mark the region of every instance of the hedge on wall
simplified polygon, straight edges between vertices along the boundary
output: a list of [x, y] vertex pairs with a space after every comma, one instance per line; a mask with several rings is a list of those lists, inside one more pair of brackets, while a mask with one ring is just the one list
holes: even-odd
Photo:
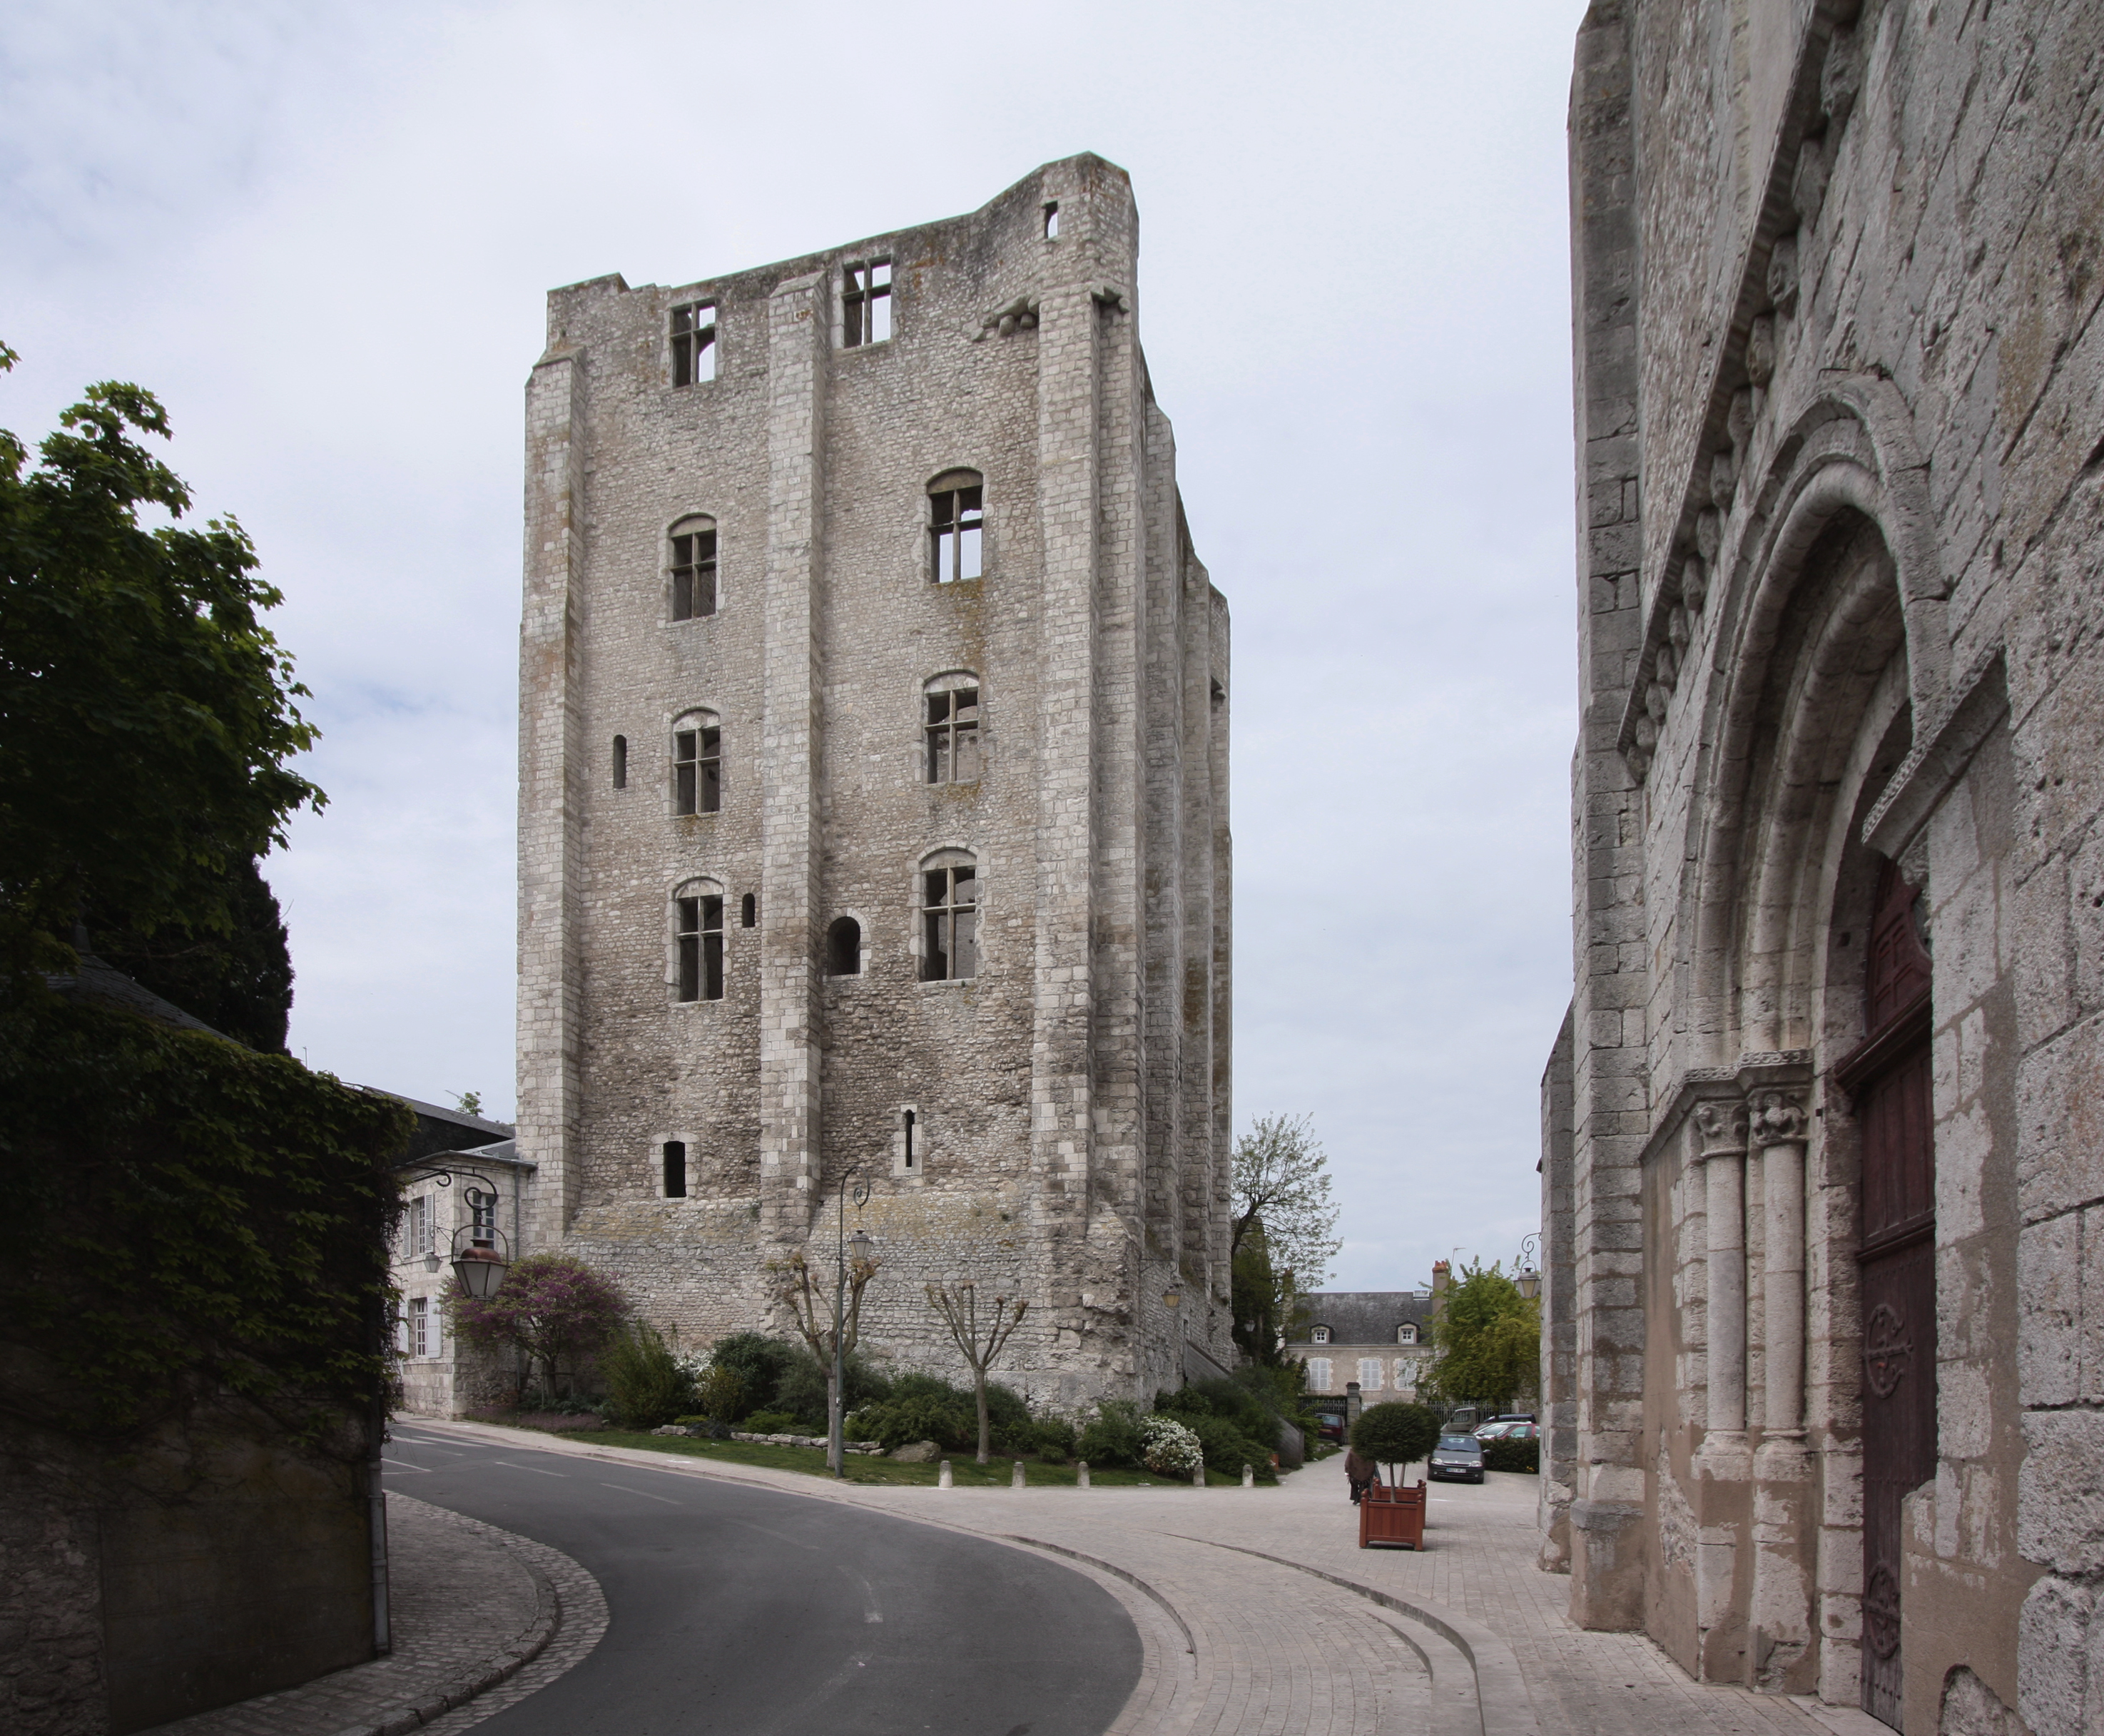
[[0, 1353], [25, 1379], [0, 1380], [0, 1407], [11, 1420], [116, 1443], [136, 1437], [202, 1402], [243, 1401], [318, 1445], [333, 1435], [348, 1408], [369, 1403], [390, 1372], [377, 1332], [390, 1295], [386, 1239], [401, 1207], [390, 1163], [406, 1146], [414, 1118], [400, 1103], [352, 1090], [284, 1056], [253, 1053], [221, 1039], [61, 999], [33, 986], [0, 1000]]

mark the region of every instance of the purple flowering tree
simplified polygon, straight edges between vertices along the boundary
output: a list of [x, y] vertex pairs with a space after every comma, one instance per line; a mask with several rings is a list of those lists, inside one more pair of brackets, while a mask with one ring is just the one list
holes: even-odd
[[455, 1289], [446, 1302], [453, 1331], [481, 1350], [511, 1345], [542, 1372], [546, 1392], [555, 1395], [558, 1361], [591, 1355], [603, 1347], [631, 1310], [629, 1302], [615, 1280], [571, 1256], [551, 1252], [524, 1256], [511, 1265], [494, 1296], [480, 1301]]

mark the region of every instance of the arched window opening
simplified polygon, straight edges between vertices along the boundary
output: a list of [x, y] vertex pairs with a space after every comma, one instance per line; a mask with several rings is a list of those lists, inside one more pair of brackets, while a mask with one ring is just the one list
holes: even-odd
[[983, 576], [983, 479], [977, 471], [961, 469], [945, 472], [930, 482], [932, 557], [932, 577], [938, 584], [977, 579]]
[[756, 926], [756, 898], [755, 894], [748, 893], [742, 896], [741, 911], [741, 926], [748, 930]]
[[723, 897], [697, 886], [675, 897], [676, 997], [680, 1002], [720, 1000], [724, 995]]
[[612, 772], [613, 787], [617, 790], [626, 789], [627, 783], [628, 743], [625, 735], [616, 734], [613, 739]]
[[921, 975], [923, 981], [957, 980], [976, 977], [978, 960], [977, 930], [980, 889], [974, 859], [963, 851], [945, 851], [929, 859], [923, 869], [924, 944]]
[[844, 916], [836, 918], [828, 928], [826, 964], [828, 975], [840, 976], [859, 975], [862, 939], [860, 924], [852, 917]]
[[975, 676], [961, 673], [936, 678], [927, 684], [924, 697], [926, 781], [930, 783], [959, 783], [977, 782], [980, 774], [979, 726], [979, 692]]
[[669, 1198], [684, 1198], [688, 1194], [687, 1150], [684, 1142], [677, 1140], [664, 1142], [662, 1149], [663, 1197]]
[[673, 742], [674, 813], [684, 815], [720, 811], [721, 797], [721, 732], [716, 715], [705, 711], [681, 718], [675, 726]]
[[717, 533], [714, 518], [698, 514], [680, 520], [670, 532], [671, 618], [681, 621], [712, 615], [717, 609]]

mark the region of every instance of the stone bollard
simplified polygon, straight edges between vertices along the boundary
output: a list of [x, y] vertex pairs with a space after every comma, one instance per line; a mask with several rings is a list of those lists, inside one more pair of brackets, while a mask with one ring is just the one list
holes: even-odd
[[1192, 1478], [1192, 1486], [1203, 1488], [1206, 1485], [1205, 1469], [1202, 1459], [1194, 1469]]
[[1011, 1483], [1011, 1488], [1020, 1488], [1026, 1487], [1025, 1464], [1022, 1459], [1019, 1458], [1013, 1462]]
[[1253, 1488], [1255, 1484], [1255, 1474], [1253, 1467], [1245, 1463], [1241, 1470], [1241, 1486], [1246, 1488]]
[[952, 1462], [945, 1458], [940, 1462], [938, 1474], [938, 1488], [947, 1489], [953, 1487]]
[[1087, 1461], [1077, 1461], [1077, 1488], [1085, 1489], [1090, 1488], [1090, 1468]]

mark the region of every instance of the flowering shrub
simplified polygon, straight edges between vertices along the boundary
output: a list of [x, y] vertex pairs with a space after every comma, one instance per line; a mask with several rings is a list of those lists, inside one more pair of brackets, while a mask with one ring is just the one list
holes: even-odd
[[628, 1301], [613, 1280], [568, 1255], [543, 1252], [514, 1262], [494, 1296], [481, 1301], [453, 1288], [446, 1302], [455, 1332], [480, 1349], [513, 1344], [537, 1364], [551, 1396], [556, 1390], [558, 1360], [592, 1354], [602, 1348], [630, 1313]]
[[1142, 1417], [1139, 1423], [1143, 1461], [1148, 1468], [1162, 1475], [1191, 1475], [1203, 1465], [1203, 1451], [1198, 1438], [1188, 1427], [1172, 1418], [1156, 1412]]

